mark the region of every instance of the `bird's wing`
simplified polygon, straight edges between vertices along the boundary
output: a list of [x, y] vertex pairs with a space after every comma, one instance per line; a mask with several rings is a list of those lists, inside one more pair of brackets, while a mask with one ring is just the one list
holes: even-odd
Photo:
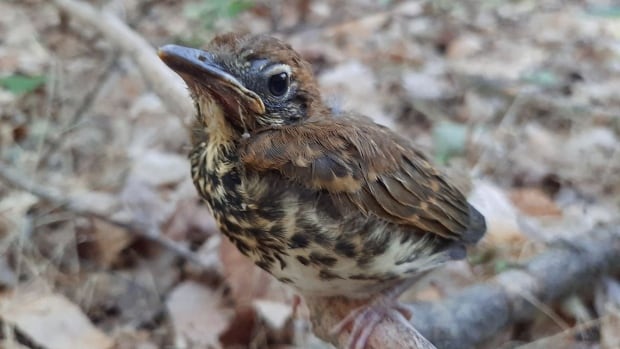
[[477, 241], [484, 232], [484, 218], [470, 206], [463, 195], [455, 188], [446, 182], [440, 172], [427, 161], [424, 156], [409, 146], [407, 142], [388, 129], [369, 122], [354, 121], [347, 118], [340, 118], [307, 122], [301, 125], [265, 130], [248, 139], [242, 149], [242, 161], [247, 169], [258, 171], [276, 171], [293, 181], [316, 190], [324, 190], [342, 200], [347, 200], [366, 214], [373, 214], [389, 222], [410, 226], [416, 230], [436, 234], [446, 238], [470, 242]]

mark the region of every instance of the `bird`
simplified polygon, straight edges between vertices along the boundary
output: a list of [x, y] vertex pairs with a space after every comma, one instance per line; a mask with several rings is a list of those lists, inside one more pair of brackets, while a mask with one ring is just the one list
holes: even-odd
[[343, 296], [353, 299], [369, 299], [368, 304], [352, 312], [333, 329], [335, 334], [350, 328], [349, 348], [363, 348], [377, 323], [386, 317], [411, 316], [399, 307], [398, 296], [429, 271], [449, 261], [466, 258], [466, 246], [476, 244], [486, 232], [485, 218], [421, 151], [414, 147], [409, 140], [363, 115], [331, 108], [324, 102], [310, 64], [286, 42], [265, 34], [224, 33], [216, 36], [202, 49], [167, 44], [158, 49], [159, 58], [184, 80], [193, 99], [196, 111], [190, 135], [192, 147], [189, 156], [192, 179], [197, 191], [210, 209], [222, 233], [246, 256], [281, 282], [295, 288], [302, 296], [313, 297]]

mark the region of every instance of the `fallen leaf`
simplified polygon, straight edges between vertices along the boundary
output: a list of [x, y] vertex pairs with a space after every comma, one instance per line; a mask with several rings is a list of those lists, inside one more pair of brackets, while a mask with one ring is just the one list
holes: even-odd
[[396, 5], [393, 11], [397, 14], [401, 16], [413, 17], [418, 16], [424, 12], [424, 4], [421, 2], [404, 2], [399, 4], [394, 4]]
[[477, 35], [463, 34], [454, 39], [450, 41], [446, 50], [446, 55], [451, 59], [464, 59], [475, 54], [479, 53], [484, 47], [484, 43], [481, 37]]
[[[41, 76], [49, 69], [52, 53], [45, 47], [41, 43], [36, 37], [38, 33], [36, 25], [34, 25], [32, 19], [26, 11], [9, 3], [4, 2], [0, 2], [0, 13], [4, 14], [0, 19], [0, 28], [2, 28], [2, 52], [0, 55], [3, 72], [19, 72], [29, 76]], [[11, 28], [9, 31], [4, 28]]]
[[0, 79], [0, 87], [4, 88], [16, 95], [21, 95], [30, 93], [34, 91], [45, 83], [47, 79], [45, 76], [28, 76], [17, 74], [1, 78]]
[[[206, 282], [212, 277], [218, 279], [222, 277], [223, 273], [223, 268], [222, 261], [220, 257], [220, 245], [222, 241], [222, 236], [218, 234], [215, 234], [208, 238], [195, 252], [195, 256], [202, 262], [198, 265], [191, 263], [187, 263], [184, 267], [185, 274], [191, 277], [195, 277]], [[207, 280], [203, 278], [207, 276]]]
[[222, 294], [194, 281], [184, 281], [175, 287], [166, 301], [166, 306], [170, 314], [175, 332], [175, 347], [203, 348], [220, 347], [219, 336], [228, 328], [232, 315], [232, 309], [225, 308], [222, 303]]
[[[545, 58], [545, 52], [540, 48], [527, 42], [511, 40], [496, 40], [489, 49], [477, 50], [477, 54], [460, 57], [449, 61], [455, 72], [465, 75], [479, 76], [491, 79], [496, 79], [517, 80], [526, 72], [534, 67], [538, 66]], [[476, 51], [475, 47], [472, 51]]]
[[22, 289], [0, 299], [0, 317], [7, 323], [15, 327], [32, 341], [42, 348], [49, 349], [108, 349], [113, 347], [113, 340], [104, 333], [92, 325], [90, 321], [84, 314], [79, 307], [61, 295], [49, 293], [39, 289], [32, 288], [27, 290]]
[[231, 288], [233, 298], [238, 306], [245, 305], [250, 305], [254, 299], [266, 299], [277, 300], [290, 299], [290, 292], [272, 276], [258, 267], [247, 257], [240, 253], [236, 247], [232, 244], [228, 238], [223, 238], [220, 245], [220, 256], [224, 270], [225, 279], [226, 279]]
[[469, 200], [473, 206], [479, 210], [485, 217], [487, 225], [487, 232], [483, 241], [493, 246], [510, 246], [521, 245], [526, 241], [526, 237], [522, 232], [518, 224], [518, 213], [507, 195], [498, 187], [488, 182], [478, 180], [473, 182], [473, 188], [469, 196]]
[[274, 301], [257, 299], [253, 303], [259, 317], [266, 322], [266, 325], [270, 328], [276, 330], [282, 330], [292, 315], [292, 309], [291, 305]]
[[155, 187], [179, 183], [190, 175], [188, 161], [186, 157], [178, 154], [161, 152], [156, 150], [151, 150], [137, 156], [131, 171], [131, 175]]
[[462, 107], [459, 112], [460, 119], [472, 122], [489, 122], [496, 116], [497, 116], [504, 105], [503, 101], [499, 98], [491, 98], [487, 96], [483, 96], [479, 93], [472, 91], [467, 91], [464, 96], [464, 102]]
[[168, 220], [174, 212], [176, 204], [175, 202], [171, 202], [162, 197], [155, 186], [146, 181], [142, 178], [130, 175], [127, 179], [125, 185], [120, 194], [120, 199], [127, 210], [122, 214], [127, 214], [135, 220], [147, 226], [152, 225], [158, 225]]
[[237, 346], [248, 347], [252, 340], [255, 327], [257, 322], [256, 319], [255, 309], [250, 306], [239, 306], [235, 308], [235, 314], [228, 329], [220, 335], [220, 341], [223, 346], [227, 347], [235, 347]]
[[557, 217], [562, 215], [562, 212], [550, 198], [543, 192], [539, 189], [535, 188], [524, 188], [511, 191], [509, 195], [511, 201], [521, 212], [527, 215], [535, 217], [546, 216], [546, 217], [553, 216]]
[[119, 253], [125, 249], [133, 240], [133, 236], [124, 229], [101, 220], [97, 219], [92, 219], [92, 225], [85, 230], [82, 237], [79, 238], [80, 242], [77, 247], [80, 258], [95, 262], [99, 267], [108, 268], [117, 258]]
[[87, 190], [78, 190], [71, 192], [71, 200], [74, 201], [76, 206], [88, 208], [90, 210], [103, 214], [111, 214], [117, 211], [119, 207], [119, 203], [118, 198], [114, 195], [106, 192]]
[[454, 94], [451, 87], [448, 84], [443, 77], [434, 72], [419, 72], [408, 72], [403, 75], [403, 86], [410, 97], [416, 99], [437, 100], [448, 96]]
[[[365, 37], [371, 36], [374, 33], [390, 19], [389, 13], [383, 12], [379, 12], [381, 13], [369, 14], [358, 20], [348, 21], [330, 28], [326, 28], [325, 34], [327, 36]], [[351, 34], [355, 32], [355, 36]]]
[[258, 331], [263, 333], [268, 343], [289, 343], [293, 340], [294, 330], [292, 318], [293, 314], [293, 309], [291, 305], [283, 303], [279, 301], [261, 300], [255, 300], [253, 304], [257, 316], [260, 321], [262, 328]]
[[28, 222], [29, 219], [27, 214], [28, 210], [40, 200], [33, 195], [25, 192], [11, 192], [8, 194], [1, 198], [0, 199], [0, 238], [4, 238], [5, 233], [7, 234], [16, 234], [23, 230], [21, 229], [31, 223]]
[[178, 185], [174, 193], [174, 199], [176, 202], [175, 210], [163, 229], [163, 233], [168, 237], [174, 240], [181, 241], [191, 240], [193, 242], [198, 238], [203, 240], [210, 236], [215, 235], [218, 230], [213, 217], [206, 205], [199, 199], [194, 185], [189, 175], [183, 182]]
[[164, 308], [162, 298], [179, 280], [179, 270], [173, 267], [177, 257], [172, 254], [163, 252], [145, 261], [140, 261], [137, 266], [123, 270], [92, 272], [87, 274], [84, 281], [72, 290], [73, 296], [82, 306], [91, 318], [96, 318], [102, 323], [111, 325], [115, 323], [134, 324], [139, 326], [152, 324]]
[[358, 61], [352, 61], [336, 66], [324, 72], [319, 78], [319, 82], [322, 90], [326, 96], [336, 96], [346, 103], [340, 103], [332, 101], [327, 101], [338, 106], [336, 109], [347, 111], [353, 111], [370, 118], [376, 123], [390, 127], [394, 127], [394, 118], [386, 114], [381, 107], [382, 103], [382, 97], [377, 93], [376, 80], [375, 75], [369, 67]]

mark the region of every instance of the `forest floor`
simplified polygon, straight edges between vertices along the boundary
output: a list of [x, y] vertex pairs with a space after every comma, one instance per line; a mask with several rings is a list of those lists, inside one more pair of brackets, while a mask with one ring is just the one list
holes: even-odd
[[[80, 22], [56, 8], [51, 0], [0, 1], [0, 168], [0, 226], [0, 348], [75, 349], [94, 348], [329, 348], [311, 334], [305, 310], [293, 314], [291, 304], [294, 293], [251, 264], [219, 232], [207, 209], [198, 199], [189, 175], [189, 137], [182, 120], [188, 115], [175, 115], [151, 87], [134, 60], [87, 23]], [[480, 283], [547, 250], [550, 241], [573, 237], [619, 221], [620, 197], [620, 7], [612, 1], [511, 0], [441, 1], [234, 0], [146, 0], [100, 1], [87, 2], [118, 16], [155, 47], [170, 43], [202, 47], [216, 34], [232, 30], [274, 34], [288, 41], [314, 66], [325, 100], [339, 108], [357, 111], [400, 132], [431, 156], [467, 194], [473, 204], [488, 218], [488, 234], [465, 261], [451, 263], [437, 271], [406, 298], [431, 301], [447, 297], [466, 286]], [[541, 305], [541, 313], [533, 321], [509, 327], [481, 348], [620, 348], [620, 279], [609, 276], [584, 291], [555, 304]]]

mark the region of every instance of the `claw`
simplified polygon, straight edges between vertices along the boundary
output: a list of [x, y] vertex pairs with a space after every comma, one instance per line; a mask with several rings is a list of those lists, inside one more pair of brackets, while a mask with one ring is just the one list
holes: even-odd
[[411, 311], [404, 305], [395, 300], [381, 297], [369, 304], [360, 307], [353, 310], [330, 331], [330, 335], [336, 335], [342, 333], [351, 324], [352, 328], [346, 347], [348, 349], [364, 349], [375, 327], [384, 319], [389, 318], [396, 322], [402, 323], [407, 326], [411, 326], [407, 319], [411, 317]]

